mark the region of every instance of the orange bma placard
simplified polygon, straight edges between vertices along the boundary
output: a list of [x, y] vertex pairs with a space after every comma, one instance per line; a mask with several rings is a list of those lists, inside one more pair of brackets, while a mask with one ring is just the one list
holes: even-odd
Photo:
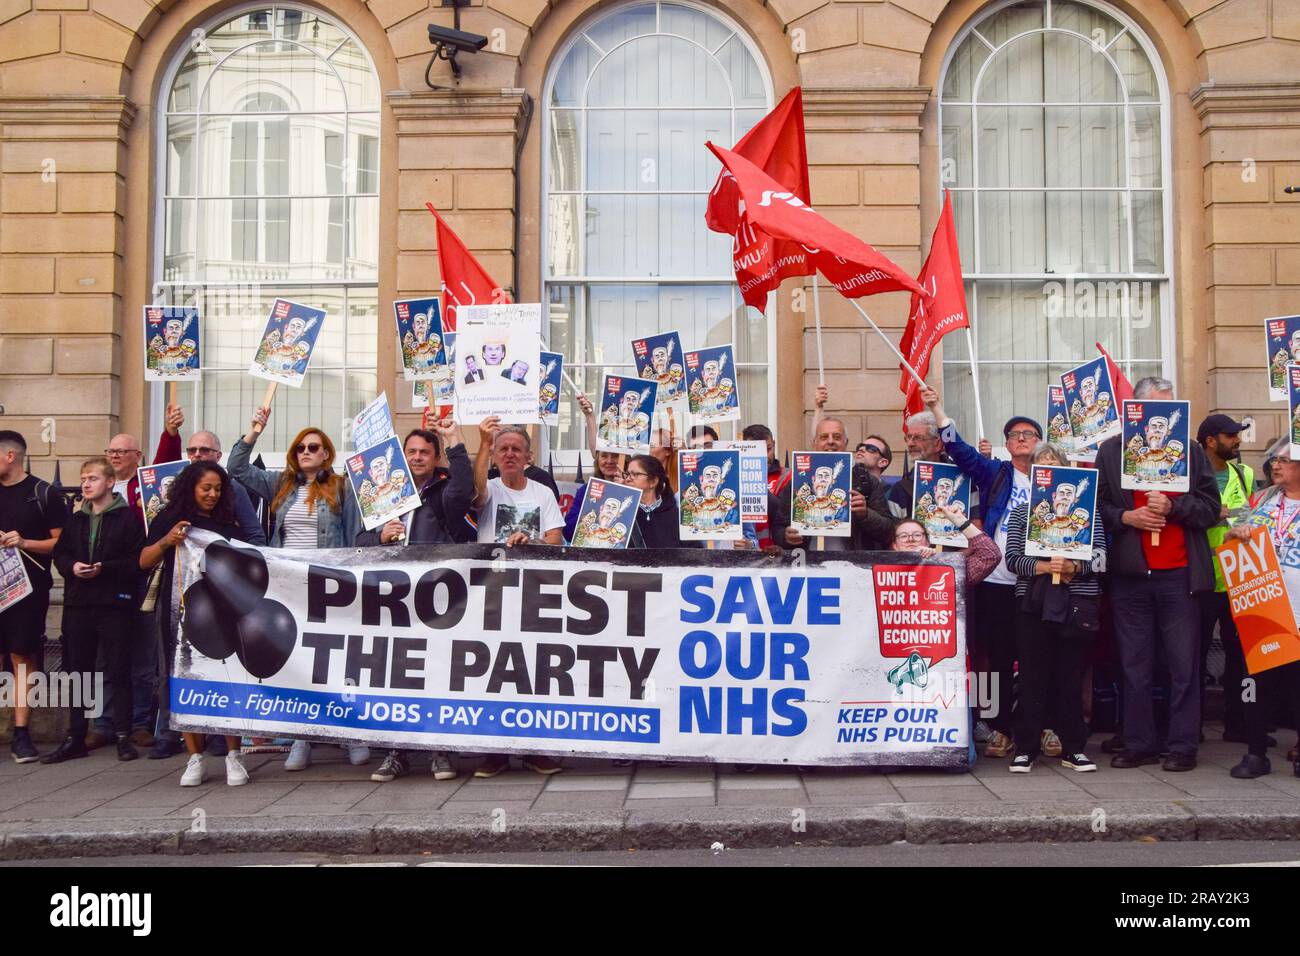
[[1300, 660], [1300, 635], [1274, 545], [1266, 528], [1257, 526], [1245, 542], [1231, 537], [1216, 549], [1230, 601], [1231, 612], [1238, 631], [1248, 672], [1254, 674]]

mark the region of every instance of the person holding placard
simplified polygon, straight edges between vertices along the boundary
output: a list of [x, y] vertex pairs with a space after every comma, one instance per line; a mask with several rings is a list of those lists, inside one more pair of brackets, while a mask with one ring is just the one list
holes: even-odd
[[703, 547], [703, 542], [682, 542], [680, 538], [680, 523], [678, 506], [668, 482], [667, 473], [659, 459], [650, 455], [637, 455], [630, 460], [623, 474], [624, 483], [641, 489], [641, 496], [636, 515], [636, 524], [630, 547], [660, 549], [685, 547], [690, 548]]
[[[1123, 678], [1123, 738], [1126, 750], [1113, 758], [1112, 767], [1126, 769], [1159, 763], [1162, 743], [1158, 738], [1154, 715], [1153, 678], [1157, 641], [1163, 648], [1170, 679], [1168, 755], [1162, 765], [1167, 772], [1189, 771], [1195, 767], [1200, 733], [1199, 611], [1195, 594], [1214, 589], [1212, 558], [1205, 532], [1219, 521], [1221, 504], [1213, 470], [1199, 444], [1187, 448], [1187, 493], [1127, 490], [1122, 472], [1123, 440], [1118, 434], [1100, 444], [1096, 464], [1099, 477], [1098, 507], [1109, 542], [1108, 557], [1115, 630]], [[1134, 386], [1134, 401], [1174, 401], [1172, 382], [1148, 376]]]
[[[1031, 521], [1029, 501], [1016, 506], [1009, 514], [1004, 566], [1016, 576], [1015, 594], [1018, 607], [1014, 618], [1020, 685], [1019, 705], [1015, 726], [1015, 754], [1009, 768], [1012, 773], [1029, 773], [1049, 732], [1046, 728], [1049, 717], [1060, 743], [1061, 766], [1079, 772], [1093, 772], [1097, 767], [1084, 751], [1088, 737], [1080, 692], [1094, 640], [1100, 628], [1101, 573], [1105, 570], [1106, 542], [1103, 524], [1095, 519], [1095, 509], [1079, 507], [1081, 502], [1092, 500], [1080, 486], [1089, 478], [1070, 466], [1067, 455], [1059, 446], [1040, 442], [1031, 459], [1033, 474], [1046, 494], [1036, 507], [1037, 521]], [[1059, 525], [1061, 533], [1041, 535], [1031, 550], [1029, 533], [1032, 522], [1043, 528]], [[1058, 553], [1050, 557], [1035, 557], [1029, 551], [1077, 553], [1087, 551], [1087, 557], [1070, 558]], [[1062, 481], [1060, 469], [1070, 474]]]
[[[984, 580], [991, 571], [1002, 562], [1003, 556], [992, 539], [978, 527], [967, 522], [962, 533], [967, 539], [967, 549], [963, 552], [966, 562], [966, 587], [968, 591]], [[904, 518], [897, 523], [890, 550], [920, 554], [925, 559], [940, 553], [933, 548], [924, 524], [913, 518]], [[950, 517], [956, 519], [960, 513], [952, 509]]]
[[[851, 534], [847, 537], [821, 536], [824, 550], [886, 550], [893, 539], [894, 522], [890, 514], [883, 484], [877, 477], [856, 471], [851, 472], [849, 502]], [[814, 439], [814, 451], [845, 453], [848, 447], [847, 430], [843, 421], [834, 417], [826, 417], [818, 424]], [[796, 508], [792, 502], [790, 513], [792, 525], [786, 528], [783, 537], [784, 546], [788, 548], [804, 546], [804, 538], [794, 526]], [[794, 489], [796, 501], [799, 489]]]

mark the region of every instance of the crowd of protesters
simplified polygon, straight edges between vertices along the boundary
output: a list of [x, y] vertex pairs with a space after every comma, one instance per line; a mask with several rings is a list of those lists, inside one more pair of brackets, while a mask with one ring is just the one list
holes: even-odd
[[[1300, 530], [1300, 466], [1284, 451], [1265, 463], [1262, 482], [1238, 459], [1242, 424], [1220, 413], [1204, 419], [1188, 455], [1189, 491], [1184, 494], [1123, 491], [1120, 480], [1120, 438], [1108, 439], [1097, 451], [1098, 502], [1090, 560], [1038, 559], [1025, 554], [1031, 464], [1069, 464], [1033, 417], [1015, 414], [1002, 426], [1005, 454], [963, 440], [933, 387], [920, 392], [927, 409], [906, 419], [902, 435], [908, 469], [898, 468], [886, 437], [869, 433], [854, 445], [846, 421], [823, 412], [830, 395], [820, 386], [809, 448], [852, 453], [851, 536], [823, 539], [824, 549], [933, 553], [924, 524], [912, 518], [912, 470], [918, 460], [955, 464], [978, 492], [979, 513], [944, 512], [968, 543], [965, 553], [971, 670], [987, 672], [997, 695], [973, 732], [986, 758], [1007, 758], [1010, 771], [1027, 774], [1041, 757], [1082, 773], [1098, 769], [1087, 753], [1092, 670], [1111, 643], [1122, 703], [1120, 732], [1101, 744], [1117, 770], [1159, 764], [1170, 773], [1196, 767], [1209, 647], [1217, 627], [1224, 651], [1224, 739], [1247, 744], [1248, 752], [1230, 775], [1249, 779], [1269, 772], [1270, 720], [1280, 709], [1300, 719], [1300, 663], [1268, 671], [1254, 695], [1238, 693], [1247, 672], [1213, 547], [1258, 525], [1273, 535], [1293, 601], [1300, 601], [1300, 563], [1286, 560]], [[563, 511], [554, 478], [536, 465], [529, 430], [488, 419], [478, 426], [477, 454], [469, 455], [460, 428], [448, 419], [406, 434], [403, 451], [422, 506], [372, 531], [363, 530], [355, 499], [336, 470], [336, 447], [323, 429], [304, 427], [289, 445], [283, 470], [267, 470], [250, 461], [271, 412], [260, 407], [223, 466], [221, 438], [201, 429], [182, 447], [180, 408], [168, 407], [154, 462], [188, 459], [161, 514], [145, 528], [138, 472], [144, 457], [134, 436], [114, 435], [105, 454], [82, 462], [77, 509], [47, 483], [27, 473], [24, 436], [0, 430], [0, 545], [21, 549], [34, 592], [0, 614], [0, 646], [21, 689], [40, 666], [54, 567], [64, 579], [62, 634], [65, 670], [105, 677], [105, 717], [91, 726], [80, 708], [69, 708], [68, 738], [42, 757], [29, 736], [30, 711], [20, 693], [10, 753], [17, 762], [61, 763], [113, 743], [121, 760], [189, 754], [180, 785], [195, 786], [207, 779], [206, 756], [225, 757], [227, 784], [248, 784], [241, 738], [178, 734], [169, 725], [167, 681], [178, 638], [169, 602], [177, 550], [191, 527], [262, 547], [294, 549], [472, 543], [561, 546], [572, 539], [585, 490]], [[641, 490], [629, 546], [658, 549], [701, 546], [679, 538], [675, 449], [712, 447], [719, 433], [702, 425], [683, 436], [658, 430], [650, 453], [626, 458], [600, 451], [592, 460], [596, 476]], [[790, 476], [768, 427], [757, 422], [742, 429], [743, 439], [767, 443], [768, 512], [766, 521], [747, 524], [738, 548], [780, 551], [809, 545], [789, 522]], [[383, 783], [410, 772], [417, 751], [389, 750], [371, 779]], [[1169, 381], [1148, 377], [1135, 385], [1134, 398], [1173, 399]], [[283, 768], [303, 771], [311, 762], [312, 741], [293, 740]], [[456, 778], [452, 753], [426, 753], [434, 779]], [[522, 757], [524, 767], [545, 775], [562, 770], [559, 760], [541, 755]], [[510, 765], [506, 754], [482, 757], [474, 775], [492, 777]], [[579, 395], [590, 448], [596, 445], [592, 403]], [[344, 745], [352, 765], [371, 762], [366, 745]], [[254, 502], [269, 516], [265, 532]]]

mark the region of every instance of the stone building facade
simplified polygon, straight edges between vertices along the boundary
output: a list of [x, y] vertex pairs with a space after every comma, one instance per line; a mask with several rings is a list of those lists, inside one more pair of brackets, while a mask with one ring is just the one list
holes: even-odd
[[[1046, 377], [1093, 356], [1098, 337], [1137, 375], [1163, 369], [1200, 413], [1254, 414], [1253, 452], [1282, 431], [1284, 416], [1265, 391], [1262, 319], [1300, 312], [1300, 195], [1283, 191], [1300, 183], [1300, 5], [1289, 0], [1037, 0], [1012, 4], [982, 0], [725, 0], [679, 3], [475, 0], [459, 11], [428, 0], [240, 4], [190, 0], [0, 0], [0, 394], [4, 425], [26, 433], [37, 474], [101, 451], [120, 429], [142, 435], [146, 450], [159, 429], [162, 389], [143, 383], [140, 309], [152, 300], [199, 301], [205, 308], [210, 376], [180, 392], [188, 414], [233, 440], [262, 390], [242, 375], [269, 296], [315, 296], [339, 315], [314, 388], [276, 401], [283, 434], [314, 420], [333, 433], [377, 391], [386, 389], [405, 426], [418, 416], [398, 369], [390, 302], [439, 289], [432, 201], [494, 276], [521, 300], [551, 303], [551, 345], [572, 355], [590, 388], [599, 369], [627, 364], [626, 334], [680, 328], [689, 347], [736, 339], [747, 420], [767, 419], [784, 449], [799, 448], [818, 375], [810, 292], [790, 281], [763, 315], [745, 312], [726, 283], [727, 237], [701, 237], [703, 198], [714, 176], [700, 140], [736, 136], [796, 84], [804, 88], [813, 206], [913, 271], [918, 270], [947, 185], [952, 187], [973, 302], [986, 428], [995, 433], [1013, 403], [1039, 414]], [[896, 360], [845, 301], [822, 293], [826, 379], [855, 439], [875, 430], [897, 443], [901, 401]], [[942, 375], [965, 428], [973, 428], [964, 340], [948, 339]], [[454, 25], [488, 39], [483, 51], [431, 64], [428, 24]], [[906, 320], [907, 298], [888, 294], [863, 303], [896, 341]], [[551, 445], [562, 462], [581, 444], [570, 403]]]

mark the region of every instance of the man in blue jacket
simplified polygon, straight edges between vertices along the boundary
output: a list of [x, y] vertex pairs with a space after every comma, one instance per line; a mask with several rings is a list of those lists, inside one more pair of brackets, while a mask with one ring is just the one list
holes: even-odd
[[[1005, 554], [1009, 514], [1029, 498], [1029, 469], [1035, 447], [1042, 438], [1042, 427], [1028, 416], [1013, 416], [1004, 424], [1003, 432], [1010, 461], [983, 457], [977, 449], [964, 442], [942, 407], [938, 392], [929, 386], [922, 390], [922, 400], [935, 417], [946, 453], [978, 489], [983, 527]], [[1012, 753], [1012, 669], [1016, 652], [1016, 633], [1007, 623], [1016, 619], [1015, 578], [1001, 562], [987, 578], [972, 590], [971, 625], [969, 629], [973, 651], [987, 656], [989, 669], [995, 676], [997, 710], [990, 722], [993, 732], [986, 743], [985, 756], [1002, 757]]]

